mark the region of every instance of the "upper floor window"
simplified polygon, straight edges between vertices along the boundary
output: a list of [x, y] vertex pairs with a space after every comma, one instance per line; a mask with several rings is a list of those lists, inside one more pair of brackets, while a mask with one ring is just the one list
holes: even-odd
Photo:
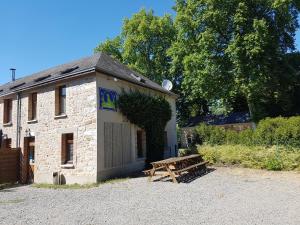
[[11, 123], [12, 121], [12, 99], [5, 99], [4, 102], [4, 112], [3, 116], [4, 114], [3, 123], [6, 124]]
[[36, 120], [37, 118], [37, 93], [32, 93], [31, 95], [30, 93], [29, 100], [29, 105], [28, 110], [29, 108], [28, 116], [28, 120]]
[[66, 113], [66, 86], [64, 85], [65, 86], [61, 86], [56, 89], [56, 97], [55, 102], [56, 116], [65, 115]]

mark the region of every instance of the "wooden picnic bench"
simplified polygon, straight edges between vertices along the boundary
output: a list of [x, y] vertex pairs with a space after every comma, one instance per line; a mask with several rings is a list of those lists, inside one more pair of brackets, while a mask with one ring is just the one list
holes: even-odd
[[203, 161], [202, 157], [200, 155], [194, 154], [196, 155], [192, 155], [181, 157], [175, 157], [151, 163], [152, 167], [152, 169], [143, 171], [145, 174], [149, 176], [149, 181], [153, 181], [152, 180], [153, 177], [157, 171], [161, 171], [165, 172], [162, 177], [168, 176], [171, 177], [174, 183], [178, 183], [176, 176], [181, 176], [184, 172], [191, 173], [196, 173], [199, 169], [200, 168], [206, 168], [207, 161]]

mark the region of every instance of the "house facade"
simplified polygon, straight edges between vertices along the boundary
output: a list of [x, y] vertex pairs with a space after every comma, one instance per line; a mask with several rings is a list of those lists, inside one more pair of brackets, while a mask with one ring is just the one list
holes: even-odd
[[52, 183], [54, 174], [60, 174], [63, 183], [94, 183], [107, 178], [120, 176], [135, 171], [142, 170], [145, 164], [146, 143], [145, 132], [135, 125], [130, 123], [119, 111], [115, 103], [118, 95], [124, 91], [138, 91], [151, 95], [161, 95], [170, 103], [172, 110], [172, 118], [168, 123], [165, 130], [166, 140], [166, 156], [176, 154], [176, 112], [175, 107], [176, 95], [164, 89], [157, 84], [124, 66], [104, 53], [100, 53], [92, 56], [46, 70], [9, 83], [0, 87], [0, 117], [3, 121], [0, 126], [3, 133], [3, 148], [13, 148], [20, 147], [24, 151], [28, 151], [28, 179], [37, 183]]

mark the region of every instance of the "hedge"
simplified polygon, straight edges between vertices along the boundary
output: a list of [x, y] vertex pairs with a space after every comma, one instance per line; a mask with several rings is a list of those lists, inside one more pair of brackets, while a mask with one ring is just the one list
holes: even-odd
[[197, 127], [195, 131], [196, 141], [197, 144], [203, 144], [218, 145], [231, 144], [235, 145], [237, 144], [249, 146], [270, 146], [277, 145], [295, 147], [300, 147], [300, 116], [295, 117], [285, 118], [282, 117], [272, 118], [267, 118], [260, 121], [255, 130], [249, 129], [239, 132], [235, 131], [227, 130], [221, 127], [213, 126], [202, 124]]
[[275, 170], [295, 170], [300, 171], [300, 149], [291, 149], [287, 152], [285, 148], [281, 148], [274, 146], [270, 147], [258, 146], [231, 145], [213, 146], [207, 145], [198, 146], [198, 152], [202, 155], [204, 159], [208, 161], [212, 164], [223, 166], [238, 166], [248, 168], [260, 169]]

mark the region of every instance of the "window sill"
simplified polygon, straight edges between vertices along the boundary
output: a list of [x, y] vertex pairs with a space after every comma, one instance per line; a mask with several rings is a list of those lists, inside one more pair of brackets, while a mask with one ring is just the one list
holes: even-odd
[[67, 169], [73, 169], [76, 167], [72, 164], [64, 164], [60, 166], [62, 167], [60, 168]]
[[11, 127], [13, 125], [12, 122], [7, 123], [3, 124], [4, 127]]
[[38, 120], [34, 119], [35, 120], [30, 120], [26, 122], [29, 124], [39, 123], [38, 122]]
[[53, 118], [57, 119], [63, 119], [67, 118], [67, 115], [65, 114], [61, 114], [63, 115], [58, 115]]

